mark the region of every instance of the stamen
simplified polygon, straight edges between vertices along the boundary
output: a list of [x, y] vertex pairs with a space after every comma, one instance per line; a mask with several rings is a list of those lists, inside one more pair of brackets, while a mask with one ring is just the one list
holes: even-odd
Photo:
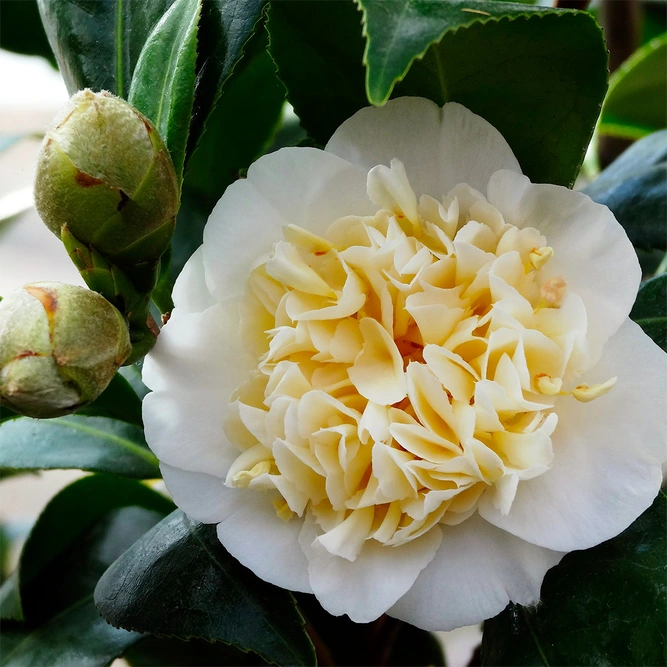
[[567, 287], [567, 282], [564, 276], [553, 276], [544, 283], [540, 289], [542, 307], [560, 308]]
[[529, 254], [529, 263], [535, 270], [539, 270], [545, 266], [554, 254], [553, 248], [548, 246], [540, 248], [534, 248]]
[[556, 395], [561, 391], [562, 385], [562, 380], [559, 378], [553, 378], [547, 374], [542, 373], [535, 376], [534, 381], [537, 391], [543, 394], [551, 396]]
[[580, 402], [589, 402], [609, 392], [616, 383], [618, 377], [614, 377], [605, 382], [589, 386], [585, 384], [579, 385], [572, 391], [572, 395]]

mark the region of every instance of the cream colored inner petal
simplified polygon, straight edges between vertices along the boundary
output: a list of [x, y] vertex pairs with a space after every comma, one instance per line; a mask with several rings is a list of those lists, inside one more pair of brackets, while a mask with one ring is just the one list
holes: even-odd
[[462, 183], [438, 200], [425, 194], [418, 198], [400, 161], [392, 160], [390, 166], [378, 165], [368, 173], [368, 197], [379, 207], [375, 217], [341, 217], [323, 237], [291, 224], [271, 254], [257, 261], [247, 283], [246, 299], [241, 310], [240, 333], [257, 359], [257, 369], [235, 392], [224, 416], [225, 433], [240, 450], [225, 483], [249, 493], [264, 493], [276, 510], [276, 521], [310, 514], [318, 527], [317, 547], [353, 561], [369, 539], [389, 547], [415, 539], [438, 524], [457, 525], [475, 513], [479, 500], [487, 493], [504, 514], [510, 511], [520, 482], [545, 473], [556, 455], [551, 441], [562, 402], [592, 400], [612, 389], [614, 380], [591, 387], [576, 382], [588, 363], [587, 318], [582, 299], [567, 288], [567, 277], [548, 272], [553, 250], [535, 227], [515, 228], [477, 191]]

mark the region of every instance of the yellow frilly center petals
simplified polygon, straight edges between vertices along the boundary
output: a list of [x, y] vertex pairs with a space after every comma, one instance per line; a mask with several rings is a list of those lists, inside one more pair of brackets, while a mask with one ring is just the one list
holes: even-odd
[[475, 513], [479, 500], [488, 493], [502, 513], [509, 512], [520, 483], [547, 472], [554, 457], [551, 437], [557, 426], [561, 397], [571, 395], [584, 402], [606, 393], [616, 380], [590, 387], [576, 383], [588, 360], [586, 311], [580, 298], [569, 290], [565, 276], [544, 275], [543, 269], [555, 253], [537, 229], [510, 225], [481, 193], [462, 183], [440, 200], [427, 195], [416, 197], [401, 161], [392, 160], [390, 166], [376, 166], [368, 173], [368, 196], [379, 208], [373, 217], [350, 216], [336, 220], [322, 236], [290, 224], [270, 255], [258, 260], [248, 278], [239, 331], [257, 360], [257, 368], [235, 392], [224, 415], [225, 433], [239, 451], [224, 483], [248, 493], [264, 493], [281, 521], [310, 515], [318, 526], [317, 547], [352, 562], [370, 540], [389, 547], [407, 543], [440, 524], [457, 525]]
[[381, 324], [374, 319], [366, 317], [359, 321], [360, 330], [363, 340], [363, 346], [361, 351], [348, 371], [349, 378], [361, 396], [377, 403], [385, 405], [390, 405], [403, 399], [406, 394], [406, 384], [403, 368], [403, 359], [394, 341]]

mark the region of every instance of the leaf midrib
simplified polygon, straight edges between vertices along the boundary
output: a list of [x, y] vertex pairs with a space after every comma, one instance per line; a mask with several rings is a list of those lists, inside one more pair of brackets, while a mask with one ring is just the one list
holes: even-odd
[[155, 466], [158, 466], [158, 459], [153, 455], [151, 451], [129, 440], [108, 432], [77, 422], [61, 419], [56, 419], [51, 422], [65, 428], [69, 427], [100, 439], [112, 442], [129, 451]]

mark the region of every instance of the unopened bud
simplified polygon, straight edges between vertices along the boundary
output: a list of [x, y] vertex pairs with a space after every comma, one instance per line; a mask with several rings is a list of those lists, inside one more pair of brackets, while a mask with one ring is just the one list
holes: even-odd
[[40, 215], [51, 231], [60, 237], [64, 226], [79, 241], [95, 249], [105, 257], [120, 265], [128, 265], [157, 260], [167, 248], [174, 228], [179, 196], [177, 178], [168, 152], [162, 140], [150, 121], [125, 101], [107, 92], [95, 93], [84, 89], [73, 96], [45, 138], [39, 156], [35, 187], [35, 202]]
[[121, 314], [100, 295], [81, 287], [55, 283], [35, 283], [16, 290], [0, 301], [0, 402], [27, 416], [41, 418], [55, 417], [70, 413], [93, 400], [106, 388], [118, 368], [128, 356], [131, 350], [128, 328]]

